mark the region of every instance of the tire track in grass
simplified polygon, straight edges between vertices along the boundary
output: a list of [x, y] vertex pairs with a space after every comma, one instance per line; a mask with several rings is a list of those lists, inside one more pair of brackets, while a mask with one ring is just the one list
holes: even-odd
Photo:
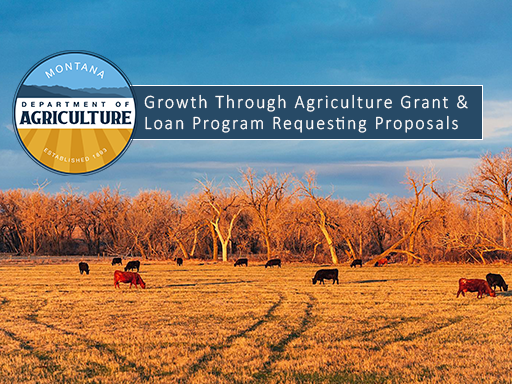
[[[33, 347], [30, 343], [34, 341], [29, 339], [18, 336], [13, 332], [5, 328], [0, 328], [0, 331], [13, 340], [19, 343], [21, 349], [27, 352], [38, 359], [42, 363], [42, 367], [48, 369], [53, 374], [62, 369], [59, 364], [53, 362], [52, 360], [54, 360], [49, 353], [43, 352]], [[38, 326], [42, 326], [53, 331], [61, 333], [65, 335], [83, 339], [80, 335], [54, 326], [50, 324], [46, 324], [42, 322], [38, 321], [38, 313], [49, 304], [47, 299], [42, 299], [37, 302], [37, 308], [30, 313], [17, 320], [25, 320]], [[7, 298], [3, 298], [0, 304], [1, 306], [10, 302]], [[86, 346], [91, 347], [95, 347], [95, 345], [91, 343], [85, 343]], [[66, 378], [62, 377], [61, 376], [60, 381], [66, 382]], [[34, 307], [31, 303], [29, 307]]]
[[9, 303], [10, 301], [5, 297], [3, 297], [1, 302], [0, 303], [0, 308]]
[[[14, 341], [19, 344], [19, 348], [27, 353], [31, 356], [35, 357], [41, 364], [40, 368], [46, 369], [52, 376], [59, 372], [63, 371], [62, 367], [54, 361], [50, 354], [36, 349], [29, 343], [32, 341], [22, 337], [4, 327], [0, 327], [0, 331], [6, 336]], [[60, 373], [60, 377], [53, 377], [51, 378], [59, 382], [65, 382], [65, 377]], [[11, 301], [5, 297], [3, 297], [0, 303], [0, 307], [2, 307]], [[43, 300], [40, 308], [44, 307], [47, 303], [47, 300]]]
[[35, 311], [25, 317], [26, 320], [36, 325], [44, 327], [53, 331], [61, 333], [67, 336], [73, 336], [75, 339], [80, 341], [89, 348], [93, 348], [103, 354], [109, 354], [113, 357], [115, 362], [119, 365], [121, 371], [125, 372], [130, 370], [136, 373], [142, 381], [148, 380], [151, 376], [150, 374], [146, 373], [146, 368], [130, 360], [126, 357], [120, 354], [113, 348], [107, 344], [83, 336], [83, 335], [73, 331], [69, 331], [55, 325], [43, 322], [38, 319], [38, 312], [46, 305], [43, 305]]
[[466, 316], [460, 315], [446, 319], [444, 323], [438, 326], [428, 327], [416, 332], [411, 333], [410, 335], [404, 336], [397, 331], [399, 335], [396, 339], [386, 343], [383, 348], [395, 343], [403, 341], [413, 341], [417, 339], [425, 337], [432, 334], [443, 330], [451, 326], [468, 320], [475, 321], [475, 319], [480, 320], [489, 317], [489, 314], [498, 310], [507, 305], [504, 304], [493, 304], [493, 307], [487, 310], [485, 309], [479, 314], [470, 318]]
[[262, 369], [252, 375], [255, 380], [259, 383], [268, 381], [273, 374], [272, 365], [282, 359], [288, 345], [293, 341], [301, 337], [313, 325], [313, 321], [312, 311], [317, 300], [311, 293], [302, 293], [307, 296], [309, 300], [306, 305], [302, 319], [297, 328], [290, 332], [283, 338], [282, 338], [276, 343], [270, 346], [271, 353], [269, 358], [263, 363]]
[[479, 319], [490, 316], [489, 314], [503, 307], [505, 304], [496, 304], [489, 310], [485, 310], [478, 315], [470, 318], [466, 316], [460, 315], [453, 317], [443, 319], [441, 324], [432, 326], [428, 326], [420, 330], [411, 333], [406, 336], [403, 335], [397, 327], [402, 324], [411, 322], [414, 320], [418, 320], [425, 319], [438, 311], [433, 311], [419, 318], [415, 317], [410, 318], [406, 321], [394, 321], [384, 326], [372, 331], [366, 331], [366, 335], [386, 329], [392, 329], [399, 335], [389, 341], [379, 342], [374, 340], [378, 345], [370, 349], [375, 351], [379, 351], [393, 344], [404, 341], [413, 341], [443, 330], [453, 325], [461, 323], [467, 320], [475, 321], [475, 319]]
[[[120, 354], [113, 348], [107, 344], [85, 337], [82, 335], [38, 320], [38, 310], [27, 316], [26, 319], [34, 324], [48, 328], [48, 329], [62, 333], [68, 336], [72, 336], [81, 341], [88, 347], [97, 349], [100, 353], [108, 353], [112, 355], [116, 363], [121, 367], [121, 371], [123, 371], [123, 366], [128, 367], [139, 375], [140, 381], [146, 381], [152, 377], [161, 376], [167, 376], [172, 373], [166, 372], [161, 372], [150, 374], [147, 373], [145, 367], [139, 365], [135, 362], [131, 361], [126, 357]], [[247, 328], [235, 334], [228, 336], [224, 343], [210, 347], [210, 351], [204, 354], [194, 363], [190, 367], [188, 371], [188, 375], [192, 375], [199, 370], [223, 350], [231, 346], [235, 340], [246, 336], [246, 334], [255, 330], [269, 321], [272, 317], [276, 309], [281, 306], [284, 299], [283, 295], [279, 293], [279, 298], [277, 302], [272, 305], [262, 318]]]
[[277, 292], [279, 297], [278, 301], [274, 303], [260, 319], [247, 328], [237, 333], [227, 337], [224, 343], [211, 346], [209, 351], [205, 353], [190, 366], [186, 375], [189, 377], [197, 372], [216, 356], [220, 354], [225, 349], [231, 347], [236, 340], [245, 337], [249, 333], [268, 323], [273, 316], [275, 311], [281, 306], [284, 300], [283, 293]]
[[380, 342], [375, 339], [371, 340], [379, 345], [368, 348], [371, 350], [377, 351], [381, 350], [387, 346], [400, 341], [411, 341], [423, 336], [426, 336], [430, 334], [441, 330], [447, 327], [465, 320], [464, 316], [457, 316], [454, 318], [448, 319], [448, 323], [444, 323], [439, 327], [427, 327], [415, 332], [413, 332], [406, 336], [403, 335], [398, 328], [398, 326], [421, 321], [426, 319], [431, 315], [438, 312], [436, 311], [431, 311], [421, 316], [413, 316], [404, 318], [389, 320], [383, 325], [370, 330], [366, 330], [345, 335], [342, 340], [350, 340], [358, 338], [366, 338], [369, 336], [377, 334], [383, 331], [392, 330], [399, 336], [397, 336], [391, 340]]
[[8, 337], [19, 344], [20, 349], [24, 351], [30, 355], [36, 358], [42, 365], [38, 367], [46, 370], [52, 375], [51, 379], [55, 382], [67, 382], [66, 378], [63, 376], [62, 372], [63, 370], [61, 366], [55, 362], [51, 355], [36, 349], [30, 345], [30, 341], [17, 335], [13, 332], [0, 326], [0, 331]]
[[[258, 383], [270, 381], [273, 377], [274, 372], [271, 366], [281, 360], [286, 351], [286, 347], [294, 340], [299, 338], [308, 330], [313, 326], [312, 317], [313, 304], [316, 300], [313, 295], [306, 293], [310, 300], [306, 307], [302, 321], [299, 327], [277, 343], [271, 346], [272, 354], [264, 364], [261, 370], [252, 375], [254, 380]], [[413, 340], [420, 337], [424, 337], [430, 334], [441, 330], [445, 328], [468, 319], [462, 316], [448, 319], [448, 323], [444, 323], [439, 327], [430, 327], [404, 337], [397, 328], [400, 324], [415, 322], [425, 318], [437, 311], [432, 311], [421, 317], [414, 316], [399, 320], [394, 320], [384, 325], [374, 329], [347, 335], [344, 339], [350, 339], [360, 337], [364, 337], [385, 330], [394, 329], [400, 336], [379, 346], [374, 350], [380, 350], [396, 342]]]
[[399, 325], [408, 323], [420, 320], [424, 318], [425, 316], [421, 317], [409, 317], [404, 319], [396, 320], [391, 320], [384, 325], [380, 326], [376, 328], [359, 332], [348, 334], [343, 337], [343, 340], [349, 340], [360, 337], [365, 337], [390, 329], [395, 329], [396, 331], [396, 326]]
[[[253, 379], [258, 383], [263, 382], [267, 382], [272, 379], [274, 372], [272, 368], [272, 365], [281, 360], [286, 351], [287, 346], [294, 340], [299, 338], [314, 325], [312, 313], [314, 307], [314, 303], [318, 301], [311, 293], [302, 293], [308, 296], [309, 301], [306, 306], [302, 320], [298, 327], [278, 342], [270, 347], [272, 352], [271, 356], [267, 360], [263, 365], [262, 369], [252, 375]], [[364, 337], [388, 329], [394, 329], [400, 334], [396, 327], [401, 324], [417, 321], [435, 312], [433, 311], [430, 313], [421, 317], [410, 317], [403, 320], [395, 320], [382, 326], [372, 330], [369, 330], [347, 335], [344, 339], [350, 339], [360, 337]]]
[[400, 332], [396, 326], [403, 323], [396, 323], [392, 324], [388, 327], [394, 330], [399, 336], [387, 341], [381, 342], [374, 340], [378, 345], [375, 347], [369, 348], [369, 350], [378, 351], [382, 350], [387, 347], [396, 343], [400, 342], [413, 341], [419, 338], [427, 336], [434, 333], [442, 330], [455, 324], [462, 322], [465, 318], [462, 316], [456, 316], [456, 317], [447, 319], [447, 321], [442, 324], [438, 326], [427, 327], [418, 331], [410, 333], [409, 335], [405, 336]]

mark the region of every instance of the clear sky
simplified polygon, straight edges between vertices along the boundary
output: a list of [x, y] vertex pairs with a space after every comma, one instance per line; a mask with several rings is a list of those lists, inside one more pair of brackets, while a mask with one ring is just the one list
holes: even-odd
[[[433, 163], [447, 184], [468, 173], [480, 155], [488, 151], [497, 152], [511, 145], [512, 107], [512, 8], [509, 1], [453, 0], [409, 1], [321, 1], [127, 1], [74, 2], [7, 1], [0, 8], [0, 49], [3, 58], [0, 63], [0, 188], [30, 188], [35, 180], [51, 179], [50, 191], [58, 190], [67, 182], [91, 192], [101, 186], [118, 184], [131, 193], [148, 188], [163, 188], [179, 196], [194, 189], [196, 179], [205, 176], [226, 182], [242, 168], [250, 166], [258, 170], [303, 172], [314, 168], [324, 190], [349, 199], [364, 200], [372, 193], [408, 194], [401, 182], [407, 166], [417, 169]], [[61, 50], [87, 50], [103, 55], [118, 65], [134, 84], [484, 84], [484, 141], [350, 142], [208, 142], [164, 141], [134, 142], [122, 158], [106, 170], [90, 176], [60, 176], [45, 170], [36, 164], [23, 152], [12, 131], [12, 100], [18, 84], [29, 69], [42, 58]]]
[[[25, 81], [24, 85], [51, 86], [58, 85], [74, 89], [84, 88], [84, 83], [89, 88], [95, 88], [97, 89], [115, 87], [124, 87], [128, 86], [127, 82], [119, 72], [111, 65], [105, 61], [92, 55], [76, 54], [68, 54], [54, 57], [47, 60], [32, 71]], [[51, 72], [51, 77], [46, 74]], [[56, 67], [60, 65], [60, 69]]]

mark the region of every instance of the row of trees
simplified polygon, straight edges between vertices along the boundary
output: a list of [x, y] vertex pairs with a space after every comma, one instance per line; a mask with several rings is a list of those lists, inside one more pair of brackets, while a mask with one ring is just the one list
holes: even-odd
[[309, 172], [300, 179], [290, 174], [268, 174], [258, 175], [251, 169], [245, 170], [226, 187], [206, 179], [198, 181], [198, 192], [178, 200], [165, 191], [142, 191], [133, 198], [117, 189], [107, 188], [85, 195], [70, 187], [54, 195], [44, 192], [46, 182], [32, 190], [16, 190], [0, 191], [0, 251], [28, 255], [100, 254], [140, 256], [145, 259], [164, 259], [179, 256], [189, 258], [197, 257], [218, 260], [250, 255], [269, 258], [278, 256], [289, 260], [339, 263], [358, 258], [369, 261], [389, 255], [406, 262], [473, 261], [484, 263], [497, 258], [507, 259], [512, 255], [511, 240], [508, 233], [512, 216], [512, 150], [507, 150], [499, 154], [483, 156], [471, 175], [452, 188], [441, 190], [434, 169], [426, 169], [420, 174], [407, 169], [404, 182], [411, 192], [409, 197], [372, 196], [367, 202], [351, 202], [322, 194], [316, 182], [315, 172]]

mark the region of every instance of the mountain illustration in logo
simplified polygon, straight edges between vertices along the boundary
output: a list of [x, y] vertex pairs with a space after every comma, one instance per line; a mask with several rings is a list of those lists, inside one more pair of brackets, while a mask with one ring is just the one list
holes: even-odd
[[133, 97], [129, 87], [107, 88], [102, 88], [98, 89], [94, 88], [87, 88], [73, 89], [57, 85], [55, 86], [22, 85], [19, 90], [18, 95], [19, 98], [36, 98], [40, 97], [67, 98], [129, 98]]

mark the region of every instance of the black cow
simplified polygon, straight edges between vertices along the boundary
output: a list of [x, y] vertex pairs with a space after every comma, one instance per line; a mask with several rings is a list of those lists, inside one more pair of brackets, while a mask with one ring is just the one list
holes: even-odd
[[239, 266], [245, 265], [247, 268], [248, 264], [248, 259], [246, 258], [240, 258], [236, 260], [234, 264], [234, 267]]
[[176, 262], [178, 267], [182, 266], [183, 264], [183, 259], [179, 257], [177, 259], [176, 257]]
[[312, 281], [314, 285], [318, 280], [321, 284], [325, 284], [323, 279], [329, 280], [333, 280], [333, 284], [335, 283], [339, 284], [338, 275], [338, 269], [322, 269], [317, 271]]
[[122, 265], [122, 259], [119, 257], [115, 258], [113, 258], [112, 262], [112, 266], [116, 265], [117, 264]]
[[83, 274], [85, 272], [88, 276], [89, 272], [89, 268], [88, 264], [84, 262], [80, 262], [79, 264], [79, 268], [80, 274]]
[[277, 266], [281, 268], [281, 260], [279, 259], [271, 259], [267, 261], [265, 265], [265, 268], [270, 267]]
[[126, 273], [126, 271], [127, 271], [136, 269], [138, 273], [139, 271], [140, 265], [140, 261], [136, 260], [132, 260], [134, 261], [129, 261], [124, 269]]
[[486, 279], [490, 287], [496, 290], [496, 286], [500, 286], [500, 292], [501, 290], [505, 291], [508, 291], [508, 286], [505, 282], [503, 278], [500, 274], [494, 274], [490, 273], [486, 275]]
[[362, 260], [360, 259], [356, 259], [354, 260], [353, 260], [350, 266], [351, 268], [353, 267], [355, 268], [358, 264], [361, 268], [362, 266]]

